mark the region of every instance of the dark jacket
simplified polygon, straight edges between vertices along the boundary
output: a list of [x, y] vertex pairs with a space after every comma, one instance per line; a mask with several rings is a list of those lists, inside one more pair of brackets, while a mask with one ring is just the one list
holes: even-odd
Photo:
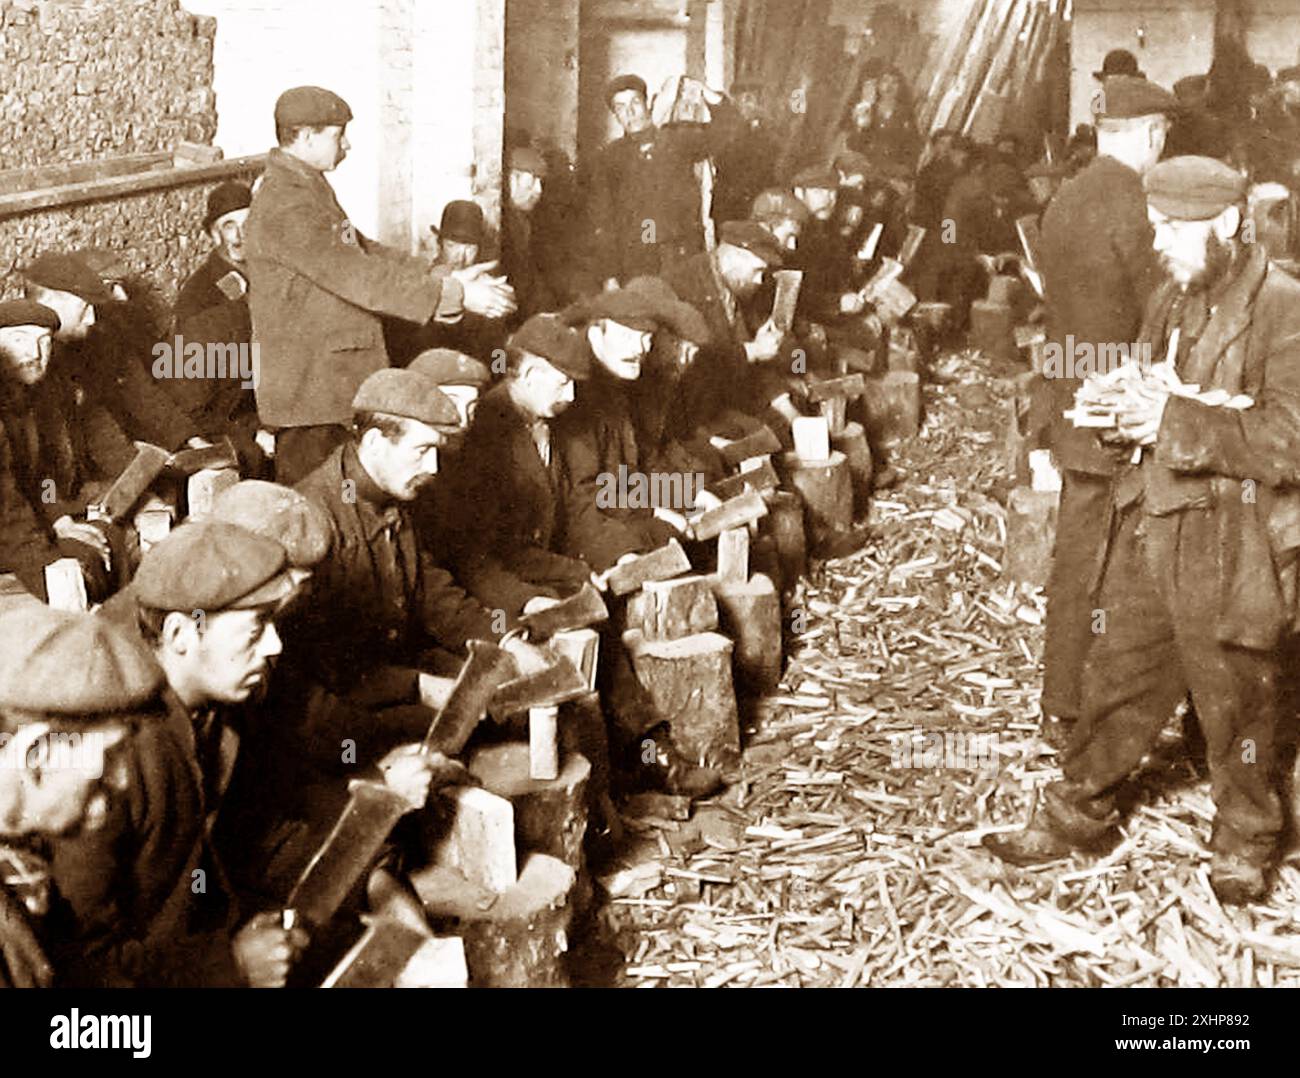
[[699, 184], [695, 174], [694, 164], [724, 150], [735, 129], [736, 111], [724, 103], [716, 108], [712, 124], [673, 124], [617, 139], [601, 151], [593, 178], [591, 204], [596, 274], [602, 280], [614, 277], [624, 282], [637, 275], [659, 273], [664, 264], [705, 248]]
[[238, 733], [218, 711], [199, 721], [166, 688], [132, 736], [128, 756], [128, 779], [125, 791], [112, 797], [107, 821], [99, 830], [52, 841], [51, 875], [57, 895], [48, 920], [50, 950], [61, 983], [74, 987], [231, 986], [243, 983], [231, 950], [232, 931], [238, 922], [238, 907], [209, 839], [238, 751]]
[[630, 472], [643, 469], [626, 386], [613, 377], [598, 370], [578, 390], [577, 402], [554, 423], [552, 452], [561, 454], [568, 483], [564, 498], [567, 508], [564, 553], [583, 560], [599, 572], [609, 568], [622, 554], [647, 552], [665, 543], [674, 533], [670, 527], [654, 518], [649, 508], [602, 507], [600, 494], [619, 473], [620, 464]]
[[[214, 251], [182, 286], [174, 308], [173, 337], [167, 344], [180, 337], [183, 343], [216, 344], [249, 347], [252, 335], [251, 318], [247, 296], [247, 278], [243, 269], [233, 266]], [[196, 431], [203, 434], [226, 434], [242, 418], [256, 411], [253, 388], [242, 384], [246, 381], [233, 354], [227, 352], [229, 373], [227, 377], [173, 378], [162, 381]]]
[[270, 150], [262, 184], [251, 204], [246, 234], [252, 332], [260, 346], [261, 378], [255, 394], [262, 423], [279, 427], [348, 423], [354, 394], [368, 375], [388, 365], [379, 315], [390, 315], [416, 322], [458, 313], [462, 294], [458, 283], [434, 279], [426, 262], [367, 240], [349, 222], [324, 175], [279, 149]]
[[[1219, 586], [1218, 639], [1230, 645], [1269, 650], [1300, 626], [1300, 414], [1300, 283], [1269, 264], [1264, 248], [1250, 244], [1233, 277], [1216, 298], [1210, 318], [1189, 353], [1180, 349], [1178, 372], [1184, 382], [1252, 397], [1255, 404], [1243, 410], [1214, 407], [1174, 395], [1166, 404], [1153, 454], [1149, 449], [1140, 467], [1145, 512], [1158, 515], [1207, 510], [1212, 516], [1218, 542], [1205, 544], [1205, 571], [1190, 586]], [[1142, 332], [1157, 355], [1163, 356], [1165, 320], [1162, 315], [1179, 289], [1171, 281], [1152, 296]]]
[[378, 678], [388, 684], [406, 683], [411, 701], [415, 701], [420, 654], [435, 646], [463, 655], [468, 639], [496, 640], [515, 623], [510, 619], [498, 619], [457, 585], [448, 572], [436, 564], [426, 543], [420, 539], [408, 506], [388, 500], [364, 471], [351, 441], [339, 447], [296, 488], [320, 503], [332, 520], [330, 551], [314, 571], [310, 608], [303, 610], [291, 648], [316, 682], [334, 692], [349, 696], [362, 678]]
[[508, 202], [502, 207], [501, 252], [501, 267], [515, 291], [518, 310], [512, 317], [513, 322], [521, 323], [533, 314], [558, 310], [559, 302], [543, 269], [536, 248], [531, 216], [511, 206]]
[[[1112, 157], [1100, 156], [1061, 187], [1044, 213], [1041, 231], [1041, 256], [1047, 312], [1047, 341], [1066, 349], [1069, 335], [1076, 345], [1129, 345], [1138, 340], [1144, 306], [1156, 279], [1157, 263], [1152, 249], [1154, 234], [1147, 215], [1147, 203], [1139, 175]], [[1060, 414], [1071, 407], [1081, 379], [1053, 376], [1044, 383], [1049, 443], [1061, 468], [1101, 475], [1112, 474], [1122, 453], [1102, 447], [1091, 430], [1075, 428]]]
[[562, 553], [566, 531], [566, 497], [570, 489], [564, 454], [556, 451], [553, 425], [549, 467], [541, 459], [530, 431], [530, 420], [512, 402], [507, 381], [494, 387], [481, 399], [463, 446], [436, 484], [432, 498], [421, 497], [416, 510], [422, 534], [438, 533], [452, 557], [456, 579], [484, 606], [518, 614], [529, 599], [537, 595], [562, 596], [580, 587], [592, 571], [585, 562]]

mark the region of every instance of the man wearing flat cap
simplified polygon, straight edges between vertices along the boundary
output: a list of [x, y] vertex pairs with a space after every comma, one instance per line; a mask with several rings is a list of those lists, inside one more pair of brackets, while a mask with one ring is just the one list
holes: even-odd
[[63, 557], [76, 557], [92, 600], [107, 596], [113, 566], [109, 536], [103, 527], [85, 521], [86, 505], [105, 487], [109, 472], [98, 467], [87, 446], [88, 432], [82, 416], [90, 413], [103, 426], [111, 426], [111, 419], [100, 410], [79, 409], [73, 384], [52, 367], [52, 341], [60, 320], [54, 310], [30, 300], [0, 301], [0, 571], [15, 573], [32, 594], [44, 597], [44, 567]]
[[1286, 674], [1278, 650], [1296, 630], [1300, 504], [1300, 283], [1270, 265], [1264, 246], [1243, 240], [1247, 178], [1216, 159], [1184, 156], [1157, 163], [1143, 177], [1155, 245], [1165, 277], [1146, 305], [1140, 335], [1168, 377], [1146, 377], [1146, 393], [1126, 397], [1117, 408], [1117, 426], [1101, 436], [1120, 445], [1123, 455], [1111, 488], [1096, 604], [1106, 617], [1105, 632], [1096, 635], [1083, 678], [1081, 720], [1062, 758], [1064, 778], [1048, 787], [1027, 830], [995, 844], [995, 853], [1020, 863], [1045, 860], [1113, 841], [1126, 779], [1139, 769], [1174, 709], [1189, 695], [1204, 736], [1215, 814], [1210, 840], [1210, 883], [1221, 902], [1239, 904], [1262, 900], [1285, 819], [1277, 788], [1278, 720], [1293, 721], [1279, 706], [1279, 684]]
[[502, 267], [515, 291], [518, 310], [510, 320], [515, 326], [533, 314], [558, 309], [558, 298], [540, 259], [533, 227], [534, 212], [541, 201], [548, 166], [542, 154], [531, 146], [517, 146], [508, 151], [506, 163], [506, 197], [503, 201], [501, 237]]
[[704, 90], [704, 99], [715, 114], [710, 124], [674, 123], [655, 128], [648, 105], [645, 81], [636, 76], [626, 74], [609, 82], [605, 98], [624, 135], [603, 148], [596, 165], [592, 190], [593, 259], [596, 275], [609, 286], [642, 274], [657, 274], [666, 265], [703, 250], [705, 242], [699, 183], [695, 174], [695, 164], [724, 151], [739, 122], [734, 110], [719, 92]]
[[511, 289], [484, 264], [454, 271], [442, 279], [431, 274], [426, 262], [369, 240], [346, 218], [325, 175], [343, 161], [348, 148], [345, 129], [353, 114], [339, 96], [318, 87], [297, 87], [282, 94], [274, 108], [278, 146], [270, 151], [264, 177], [250, 208], [246, 231], [249, 296], [253, 335], [260, 348], [260, 376], [255, 395], [262, 424], [276, 428], [276, 475], [284, 483], [300, 479], [345, 439], [354, 393], [369, 375], [388, 366], [380, 318], [386, 315], [417, 323], [456, 318], [464, 311], [500, 318], [513, 308]]
[[1045, 441], [1063, 478], [1052, 570], [1048, 580], [1043, 711], [1060, 722], [1048, 735], [1061, 738], [1080, 715], [1081, 674], [1094, 637], [1092, 592], [1105, 533], [1111, 479], [1123, 458], [1122, 450], [1100, 444], [1090, 431], [1075, 428], [1062, 414], [1071, 407], [1083, 373], [1062, 362], [1083, 348], [1115, 347], [1136, 341], [1145, 302], [1158, 277], [1141, 177], [1159, 161], [1175, 102], [1171, 94], [1143, 79], [1117, 75], [1106, 79], [1097, 126], [1098, 156], [1061, 187], [1043, 216], [1040, 247], [1047, 314], [1047, 340], [1062, 357], [1037, 386], [1035, 408], [1046, 427]]
[[63, 982], [72, 987], [282, 986], [295, 952], [305, 941], [298, 930], [284, 930], [277, 912], [248, 917], [231, 889], [210, 838], [239, 749], [235, 712], [263, 687], [282, 645], [272, 619], [295, 587], [282, 545], [229, 524], [206, 521], [183, 524], [147, 552], [132, 584], [139, 633], [164, 679], [160, 694], [140, 710], [140, 729], [125, 746], [125, 787], [98, 831], [60, 839], [53, 844], [52, 877], [57, 897], [49, 920], [51, 951]]
[[265, 467], [265, 457], [255, 438], [259, 426], [252, 378], [259, 376], [251, 361], [252, 332], [244, 236], [252, 194], [247, 184], [227, 180], [211, 190], [202, 226], [215, 247], [182, 286], [173, 310], [172, 333], [164, 342], [183, 353], [173, 358], [173, 372], [180, 373], [184, 349], [195, 342], [209, 352], [220, 347], [229, 358], [224, 377], [205, 370], [204, 376], [172, 377], [162, 381], [194, 429], [205, 438], [229, 436], [239, 452], [242, 472], [258, 475]]
[[133, 729], [127, 714], [154, 697], [162, 678], [150, 655], [136, 640], [107, 621], [89, 614], [58, 611], [32, 600], [0, 613], [0, 731], [6, 763], [0, 770], [0, 987], [49, 987], [57, 976], [40, 942], [42, 924], [50, 908], [52, 887], [48, 859], [37, 850], [41, 843], [72, 833], [92, 833], [104, 825], [124, 771], [123, 748]]
[[591, 576], [591, 566], [566, 552], [567, 500], [570, 487], [564, 455], [555, 451], [554, 421], [570, 407], [591, 375], [591, 358], [584, 337], [552, 313], [530, 317], [508, 340], [506, 377], [484, 394], [463, 446], [434, 490], [435, 526], [450, 550], [457, 580], [486, 607], [502, 609], [513, 616], [530, 611], [537, 597], [562, 598], [579, 589]]
[[379, 708], [421, 703], [428, 695], [427, 674], [455, 674], [471, 638], [498, 642], [528, 662], [535, 652], [517, 638], [502, 639], [517, 625], [512, 616], [498, 616], [467, 594], [439, 564], [412, 516], [412, 504], [439, 473], [443, 454], [465, 431], [456, 407], [429, 378], [411, 370], [387, 369], [371, 374], [353, 396], [353, 426], [348, 439], [296, 488], [323, 507], [331, 520], [330, 550], [314, 573], [311, 602], [302, 611], [292, 656], [296, 667], [338, 695]]
[[[107, 268], [106, 252], [89, 249], [77, 252], [46, 251], [22, 269], [24, 296], [53, 309], [61, 321], [55, 335], [53, 369], [75, 387], [81, 424], [87, 432], [87, 447], [101, 469], [114, 474], [134, 455], [130, 439], [145, 440], [172, 449], [194, 432], [172, 405], [170, 396], [149, 374], [147, 363], [160, 326], [146, 283], [132, 278], [128, 295], [124, 278], [111, 280], [91, 263]], [[117, 264], [108, 272], [125, 274], [126, 266]]]

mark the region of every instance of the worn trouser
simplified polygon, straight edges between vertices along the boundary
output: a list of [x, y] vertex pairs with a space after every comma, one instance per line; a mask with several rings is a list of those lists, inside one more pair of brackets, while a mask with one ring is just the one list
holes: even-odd
[[1047, 584], [1042, 712], [1072, 721], [1080, 715], [1082, 678], [1093, 639], [1094, 598], [1092, 591], [1095, 568], [1105, 542], [1109, 518], [1111, 478], [1082, 472], [1063, 471], [1052, 567]]
[[[1271, 856], [1283, 821], [1275, 774], [1275, 731], [1278, 715], [1278, 656], [1224, 645], [1215, 638], [1220, 594], [1216, 555], [1217, 523], [1212, 513], [1195, 509], [1161, 517], [1145, 516], [1138, 505], [1120, 513], [1103, 576], [1098, 606], [1106, 618], [1094, 640], [1083, 682], [1083, 714], [1063, 757], [1064, 781], [1049, 787], [1049, 810], [1053, 802], [1099, 823], [1114, 810], [1115, 793], [1152, 747], [1173, 710], [1189, 691], [1205, 738], [1212, 793], [1217, 813], [1210, 845], [1216, 850], [1239, 854], [1261, 863]], [[1080, 817], [1069, 822], [1078, 830]]]

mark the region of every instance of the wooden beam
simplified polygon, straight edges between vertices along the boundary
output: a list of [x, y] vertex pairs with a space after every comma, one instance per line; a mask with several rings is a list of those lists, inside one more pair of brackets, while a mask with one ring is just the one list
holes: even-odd
[[208, 182], [261, 171], [265, 164], [266, 154], [258, 154], [228, 160], [205, 166], [163, 167], [121, 176], [113, 176], [0, 195], [0, 218], [46, 209], [95, 201], [185, 185]]

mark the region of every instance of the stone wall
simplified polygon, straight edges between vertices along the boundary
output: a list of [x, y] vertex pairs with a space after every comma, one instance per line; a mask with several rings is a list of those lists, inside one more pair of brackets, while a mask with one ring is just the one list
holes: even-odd
[[[5, 168], [44, 166], [173, 149], [181, 141], [210, 144], [216, 131], [216, 104], [212, 89], [215, 20], [193, 16], [176, 0], [0, 0], [0, 162]], [[0, 284], [6, 293], [16, 292], [15, 269], [44, 249], [96, 245], [121, 251], [134, 268], [147, 274], [168, 298], [209, 249], [200, 227], [210, 182], [194, 184], [28, 213], [0, 220]]]

